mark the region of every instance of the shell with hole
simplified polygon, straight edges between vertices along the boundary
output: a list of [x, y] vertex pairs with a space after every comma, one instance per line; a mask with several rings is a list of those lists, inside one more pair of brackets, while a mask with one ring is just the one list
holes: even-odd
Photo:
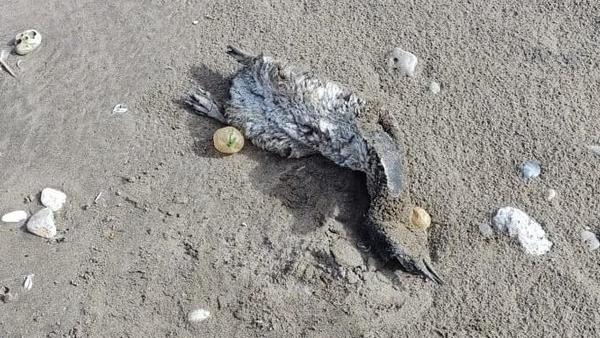
[[239, 152], [243, 148], [244, 144], [244, 137], [240, 131], [233, 127], [229, 126], [227, 127], [221, 128], [216, 131], [213, 136], [214, 147], [220, 152], [226, 154], [233, 154]]
[[29, 29], [31, 30], [26, 30], [18, 34], [15, 38], [15, 52], [20, 55], [25, 55], [30, 53], [37, 48], [38, 48], [42, 41], [42, 35], [37, 31], [33, 29]]

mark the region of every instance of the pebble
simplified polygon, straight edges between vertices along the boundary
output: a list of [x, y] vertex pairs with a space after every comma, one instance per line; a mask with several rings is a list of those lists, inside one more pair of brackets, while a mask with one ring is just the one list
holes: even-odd
[[41, 201], [43, 205], [49, 208], [53, 211], [57, 211], [61, 209], [66, 201], [66, 194], [61, 191], [54, 189], [50, 188], [46, 188], [42, 190], [41, 197]]
[[492, 237], [494, 234], [494, 232], [492, 228], [489, 223], [490, 222], [484, 222], [479, 225], [479, 230], [482, 235], [486, 238]]
[[7, 223], [17, 223], [25, 220], [28, 218], [28, 214], [26, 211], [20, 210], [16, 210], [18, 211], [13, 211], [6, 214], [2, 216], [1, 221]]
[[244, 144], [244, 137], [240, 131], [233, 127], [229, 126], [227, 127], [221, 128], [216, 131], [213, 136], [213, 143], [215, 148], [220, 152], [226, 154], [233, 154], [239, 152], [243, 148]]
[[581, 239], [586, 246], [589, 251], [593, 251], [599, 248], [600, 246], [600, 242], [597, 237], [593, 232], [587, 230], [583, 230], [581, 233]]
[[547, 191], [546, 200], [549, 201], [553, 200], [557, 195], [557, 191], [554, 189], [548, 189]]
[[355, 267], [363, 265], [363, 261], [362, 257], [360, 253], [351, 243], [347, 241], [342, 239], [337, 239], [333, 244], [330, 250], [337, 264], [341, 266], [350, 267]]
[[539, 223], [522, 211], [513, 207], [505, 207], [498, 210], [493, 219], [493, 223], [498, 231], [506, 233], [511, 237], [516, 237], [526, 253], [534, 255], [541, 255], [547, 253], [551, 248], [553, 243], [547, 239], [546, 234]]
[[209, 318], [211, 313], [207, 310], [203, 309], [198, 309], [191, 311], [188, 315], [188, 321], [191, 322], [198, 322], [203, 321]]
[[197, 20], [196, 20], [192, 21], [193, 26], [194, 25], [196, 25], [200, 22]]
[[438, 94], [441, 90], [440, 84], [436, 82], [432, 81], [430, 84], [429, 88], [430, 92], [434, 94]]
[[15, 40], [15, 52], [20, 55], [24, 55], [28, 54], [37, 48], [38, 48], [42, 41], [42, 35], [37, 31], [33, 29], [29, 29], [22, 32], [16, 35]]
[[400, 48], [394, 48], [391, 52], [389, 57], [388, 64], [391, 68], [399, 70], [403, 75], [412, 77], [415, 73], [415, 71], [418, 61], [417, 57], [413, 54]]
[[530, 179], [535, 178], [539, 176], [541, 172], [541, 169], [540, 162], [533, 160], [528, 160], [522, 163], [520, 168], [522, 177], [526, 179]]
[[53, 238], [57, 232], [54, 220], [54, 216], [52, 210], [49, 208], [44, 208], [39, 211], [32, 216], [27, 223], [27, 230], [32, 233], [41, 237], [48, 238]]
[[422, 208], [418, 207], [414, 207], [411, 212], [410, 219], [410, 223], [413, 228], [419, 230], [425, 230], [430, 227], [431, 223], [431, 218], [429, 214]]

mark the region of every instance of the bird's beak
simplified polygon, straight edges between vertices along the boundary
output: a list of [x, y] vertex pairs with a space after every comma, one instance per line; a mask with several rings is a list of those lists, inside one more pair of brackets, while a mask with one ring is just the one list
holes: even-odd
[[426, 259], [423, 259], [423, 267], [418, 269], [420, 272], [425, 278], [430, 280], [439, 285], [443, 285], [445, 283], [444, 282], [434, 270]]

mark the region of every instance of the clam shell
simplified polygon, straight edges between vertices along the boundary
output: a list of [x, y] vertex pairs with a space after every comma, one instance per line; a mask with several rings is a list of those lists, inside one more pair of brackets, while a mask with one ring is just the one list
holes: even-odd
[[1, 221], [7, 223], [17, 223], [25, 220], [28, 218], [28, 214], [26, 211], [20, 210], [16, 210], [18, 211], [13, 211], [6, 214], [2, 216]]
[[214, 147], [220, 152], [226, 154], [231, 154], [239, 152], [243, 148], [244, 144], [244, 137], [240, 131], [233, 127], [229, 126], [217, 130], [213, 136]]

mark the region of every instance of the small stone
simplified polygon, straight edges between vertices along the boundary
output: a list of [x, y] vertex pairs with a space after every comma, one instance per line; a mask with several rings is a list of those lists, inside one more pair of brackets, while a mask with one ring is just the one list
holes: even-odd
[[415, 73], [415, 71], [418, 61], [417, 57], [413, 54], [409, 52], [405, 51], [400, 48], [394, 48], [391, 52], [388, 61], [388, 65], [390, 68], [399, 70], [403, 75], [412, 77]]
[[557, 191], [554, 189], [548, 189], [547, 191], [546, 200], [549, 201], [553, 200], [557, 195]]
[[229, 126], [227, 127], [221, 128], [216, 131], [213, 136], [213, 143], [215, 148], [220, 152], [224, 154], [233, 154], [239, 152], [243, 148], [244, 144], [244, 137], [242, 133], [237, 129], [233, 127]]
[[66, 194], [61, 191], [54, 189], [50, 188], [46, 188], [42, 190], [41, 197], [41, 201], [43, 205], [49, 208], [53, 211], [57, 211], [61, 209], [66, 201]]
[[188, 321], [193, 323], [194, 322], [198, 322], [203, 321], [209, 318], [211, 313], [207, 310], [203, 309], [197, 309], [192, 311], [188, 314]]
[[200, 22], [197, 20], [196, 20], [192, 21], [193, 26], [194, 25], [196, 25]]
[[418, 207], [414, 207], [411, 212], [410, 219], [410, 224], [413, 229], [422, 230], [426, 230], [431, 224], [431, 218], [429, 214], [422, 208]]
[[484, 222], [479, 225], [479, 230], [482, 235], [486, 238], [492, 237], [494, 234], [494, 232], [492, 228], [488, 222]]
[[600, 246], [600, 242], [597, 237], [593, 232], [587, 230], [583, 230], [581, 233], [581, 239], [586, 246], [589, 251], [593, 251], [599, 248]]
[[32, 233], [41, 237], [48, 238], [53, 238], [57, 232], [54, 220], [54, 216], [52, 210], [49, 208], [44, 208], [36, 213], [31, 217], [27, 223], [27, 230]]
[[521, 169], [521, 174], [524, 179], [531, 179], [535, 178], [539, 176], [541, 172], [541, 169], [540, 162], [533, 160], [527, 160], [521, 164], [520, 171]]
[[434, 94], [438, 94], [441, 90], [439, 83], [432, 81], [430, 84], [429, 88], [430, 92]]
[[6, 214], [2, 216], [1, 221], [7, 223], [16, 223], [21, 222], [27, 219], [29, 214], [25, 211], [21, 210], [16, 210], [18, 211], [13, 211]]
[[359, 251], [352, 245], [347, 241], [343, 239], [337, 239], [333, 244], [330, 250], [337, 264], [341, 266], [348, 267], [355, 267], [363, 265], [363, 260], [361, 255]]

